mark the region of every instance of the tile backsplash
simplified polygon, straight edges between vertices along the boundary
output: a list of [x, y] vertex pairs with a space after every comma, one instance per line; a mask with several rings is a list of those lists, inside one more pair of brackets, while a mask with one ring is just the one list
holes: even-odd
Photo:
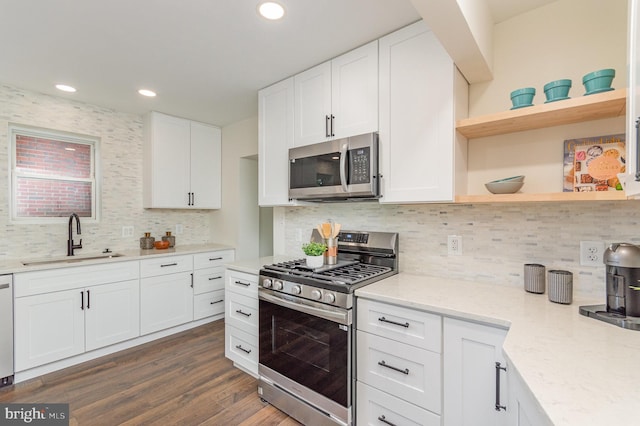
[[[13, 123], [88, 135], [100, 138], [100, 159], [102, 187], [101, 200], [101, 219], [97, 222], [82, 222], [83, 249], [77, 254], [91, 254], [100, 252], [107, 247], [114, 251], [139, 248], [139, 238], [147, 231], [158, 239], [167, 231], [175, 231], [175, 225], [182, 224], [185, 232], [176, 236], [177, 244], [193, 244], [209, 242], [211, 213], [201, 211], [163, 210], [151, 210], [142, 208], [143, 134], [143, 116], [110, 109], [20, 89], [7, 85], [0, 85], [0, 182], [4, 182], [0, 187], [0, 229], [2, 233], [2, 244], [0, 248], [0, 260], [10, 258], [24, 259], [49, 256], [66, 256], [67, 223], [53, 224], [11, 224], [9, 210], [9, 148], [8, 125]], [[134, 225], [134, 237], [122, 238], [122, 226]]]
[[[523, 264], [528, 263], [541, 263], [548, 269], [564, 269], [573, 273], [574, 296], [604, 301], [604, 266], [594, 267], [581, 266], [579, 258], [580, 241], [628, 242], [640, 245], [640, 201], [614, 201], [610, 202], [569, 202], [545, 203], [463, 204], [382, 205], [371, 203], [321, 204], [314, 206], [285, 208], [285, 254], [303, 257], [296, 235], [300, 231], [305, 240], [317, 224], [330, 218], [342, 224], [343, 229], [399, 232], [400, 270], [404, 272], [523, 287]], [[447, 235], [458, 235], [462, 237], [462, 256], [447, 256]]]

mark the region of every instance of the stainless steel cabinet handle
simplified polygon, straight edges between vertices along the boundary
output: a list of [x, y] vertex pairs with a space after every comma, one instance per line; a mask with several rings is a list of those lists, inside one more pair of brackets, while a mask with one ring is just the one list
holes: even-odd
[[378, 318], [378, 321], [387, 323], [399, 326], [406, 328], [408, 328], [410, 324], [408, 322], [402, 323], [396, 322], [391, 320], [387, 320], [385, 317], [382, 317]]
[[209, 262], [210, 261], [222, 260], [224, 258], [222, 257], [216, 257], [214, 258], [209, 258]]
[[329, 123], [330, 117], [329, 115], [325, 115], [325, 135], [326, 137], [330, 137], [329, 128]]
[[378, 365], [385, 367], [404, 374], [407, 375], [409, 374], [409, 370], [408, 368], [402, 369], [386, 364], [387, 363], [383, 360], [378, 362]]
[[636, 170], [635, 179], [636, 181], [640, 181], [640, 118], [639, 116], [637, 120], [636, 118], [636, 125], [635, 123], [636, 131]]
[[221, 300], [210, 302], [211, 305], [219, 303], [224, 302], [224, 299], [221, 299]]
[[500, 370], [504, 370], [506, 373], [506, 367], [502, 367], [500, 362], [495, 362], [495, 371], [496, 385], [495, 408], [496, 411], [505, 410], [506, 412], [506, 406], [500, 404]]
[[378, 416], [378, 420], [381, 422], [391, 426], [397, 426], [394, 423], [387, 421], [384, 415], [380, 415], [382, 416]]
[[243, 351], [244, 352], [248, 354], [252, 353], [251, 352], [251, 350], [244, 349], [241, 345], [236, 345], [236, 348]]
[[235, 312], [245, 316], [248, 317], [249, 317], [253, 314], [249, 313], [246, 313], [241, 310], [236, 310]]
[[252, 284], [251, 283], [247, 283], [237, 280], [236, 279], [235, 284], [237, 284], [242, 285], [248, 287]]
[[209, 280], [213, 280], [220, 279], [223, 277], [221, 276], [217, 276], [215, 277], [210, 277]]
[[5, 289], [9, 288], [9, 284], [0, 284], [0, 289]]
[[168, 264], [163, 264], [159, 266], [164, 267], [176, 266], [179, 264], [177, 263], [172, 263]]
[[335, 136], [334, 131], [334, 125], [333, 125], [335, 117], [334, 115], [331, 115], [330, 136]]

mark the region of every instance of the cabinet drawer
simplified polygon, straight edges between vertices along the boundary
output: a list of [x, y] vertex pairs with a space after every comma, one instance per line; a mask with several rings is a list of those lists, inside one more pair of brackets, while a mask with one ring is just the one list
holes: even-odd
[[226, 289], [250, 297], [258, 298], [258, 276], [241, 272], [226, 270], [226, 283], [227, 281]]
[[225, 356], [257, 377], [258, 373], [258, 338], [234, 327], [227, 324], [225, 326]]
[[198, 320], [207, 317], [224, 313], [225, 306], [224, 299], [224, 290], [217, 290], [211, 292], [200, 294], [194, 296], [194, 320]]
[[440, 416], [423, 409], [379, 390], [371, 387], [361, 382], [357, 382], [357, 403], [356, 407], [358, 424], [365, 425], [369, 425], [392, 424], [398, 426], [440, 426]]
[[249, 297], [242, 295], [233, 293], [229, 293], [224, 305], [226, 305], [225, 312], [226, 313], [225, 320], [228, 324], [232, 325], [254, 335], [257, 335], [258, 323], [258, 299], [253, 297]]
[[163, 275], [181, 272], [190, 272], [193, 268], [193, 255], [180, 255], [178, 256], [169, 256], [142, 260], [140, 263], [140, 274], [142, 278], [147, 277]]
[[139, 278], [139, 265], [137, 261], [97, 264], [62, 268], [21, 273], [14, 274], [14, 291], [15, 297], [20, 297], [57, 291], [74, 289], [115, 282], [126, 281]]
[[216, 251], [203, 253], [194, 254], [193, 257], [194, 265], [194, 269], [199, 269], [220, 266], [233, 261], [235, 256], [233, 250], [224, 250], [220, 251]]
[[206, 293], [217, 290], [224, 290], [225, 274], [225, 267], [217, 267], [215, 268], [211, 268], [195, 270], [193, 274], [194, 280], [194, 294], [199, 294]]
[[364, 299], [358, 299], [357, 328], [364, 331], [435, 352], [441, 353], [442, 323], [441, 316], [412, 309]]
[[440, 415], [441, 405], [441, 365], [440, 354], [360, 331], [357, 331], [357, 379], [376, 388], [382, 389], [402, 399]]

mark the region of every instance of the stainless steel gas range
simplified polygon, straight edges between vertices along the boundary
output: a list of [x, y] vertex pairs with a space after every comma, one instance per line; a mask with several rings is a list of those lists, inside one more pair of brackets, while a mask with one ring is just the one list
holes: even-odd
[[[398, 233], [343, 231], [338, 236], [338, 263], [315, 269], [307, 268], [304, 259], [264, 266], [260, 271], [259, 284], [259, 377], [258, 391], [262, 399], [270, 403], [306, 425], [351, 425], [353, 421], [352, 411], [355, 334], [353, 307], [355, 289], [398, 273]], [[312, 241], [322, 241], [319, 233], [313, 230]]]

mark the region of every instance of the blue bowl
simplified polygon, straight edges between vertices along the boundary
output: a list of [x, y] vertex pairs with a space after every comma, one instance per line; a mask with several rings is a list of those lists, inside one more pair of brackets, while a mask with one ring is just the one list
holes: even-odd
[[551, 102], [566, 99], [568, 99], [568, 94], [571, 87], [572, 83], [570, 79], [562, 79], [548, 83], [544, 86], [544, 90], [547, 101], [544, 103]]
[[511, 92], [510, 97], [513, 105], [511, 109], [526, 107], [532, 105], [532, 101], [535, 95], [535, 88], [522, 88]]
[[604, 69], [596, 71], [584, 75], [582, 81], [585, 87], [586, 91], [585, 95], [587, 95], [613, 90], [611, 87], [612, 82], [615, 76], [615, 69]]

